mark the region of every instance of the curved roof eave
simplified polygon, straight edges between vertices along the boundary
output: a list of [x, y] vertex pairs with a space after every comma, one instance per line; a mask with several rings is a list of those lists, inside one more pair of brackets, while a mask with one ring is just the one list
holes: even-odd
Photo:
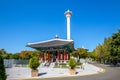
[[54, 41], [57, 41], [55, 40], [60, 41], [64, 41], [69, 42], [73, 42], [73, 40], [60, 39], [53, 39], [49, 40], [43, 41], [38, 42], [28, 43], [27, 46], [38, 44], [43, 43]]

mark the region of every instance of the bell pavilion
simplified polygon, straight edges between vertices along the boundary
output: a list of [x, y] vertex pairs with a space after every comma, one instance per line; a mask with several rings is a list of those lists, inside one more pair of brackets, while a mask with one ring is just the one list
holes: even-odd
[[72, 14], [72, 12], [68, 10], [63, 14], [65, 14], [67, 21], [67, 39], [61, 39], [56, 35], [54, 39], [43, 41], [37, 42], [29, 43], [26, 45], [37, 50], [41, 51], [42, 53], [42, 57], [39, 58], [40, 60], [45, 61], [51, 62], [62, 61], [68, 61], [70, 58], [70, 51], [71, 53], [74, 49], [74, 41], [70, 39], [70, 18]]

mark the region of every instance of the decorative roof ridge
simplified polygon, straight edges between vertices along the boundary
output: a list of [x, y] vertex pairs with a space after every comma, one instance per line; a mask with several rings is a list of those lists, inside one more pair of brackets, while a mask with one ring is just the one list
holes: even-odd
[[53, 41], [57, 40], [60, 41], [65, 41], [72, 42], [74, 40], [69, 40], [56, 38], [54, 39], [47, 40], [45, 41], [35, 42], [31, 43], [27, 43], [28, 47], [30, 45], [42, 43]]

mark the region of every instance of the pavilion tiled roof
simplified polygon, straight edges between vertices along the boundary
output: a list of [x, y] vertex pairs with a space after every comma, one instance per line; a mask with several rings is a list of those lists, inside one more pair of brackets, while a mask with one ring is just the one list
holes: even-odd
[[54, 39], [45, 41], [40, 42], [30, 43], [26, 44], [31, 47], [49, 47], [60, 46], [68, 44], [72, 42], [73, 42], [73, 40], [69, 40], [59, 39]]
[[42, 50], [44, 49], [47, 50], [52, 48], [59, 49], [57, 48], [61, 49], [66, 48], [66, 47], [70, 49], [71, 50], [75, 49], [74, 48], [74, 41], [72, 40], [68, 40], [56, 38], [54, 39], [49, 40], [45, 41], [37, 42], [32, 43], [28, 43], [27, 46], [37, 49]]

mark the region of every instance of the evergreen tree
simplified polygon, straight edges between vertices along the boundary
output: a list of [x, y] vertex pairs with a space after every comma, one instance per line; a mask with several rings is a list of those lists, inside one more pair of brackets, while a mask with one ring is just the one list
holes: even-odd
[[2, 56], [0, 54], [0, 80], [6, 80], [6, 74], [4, 64]]

